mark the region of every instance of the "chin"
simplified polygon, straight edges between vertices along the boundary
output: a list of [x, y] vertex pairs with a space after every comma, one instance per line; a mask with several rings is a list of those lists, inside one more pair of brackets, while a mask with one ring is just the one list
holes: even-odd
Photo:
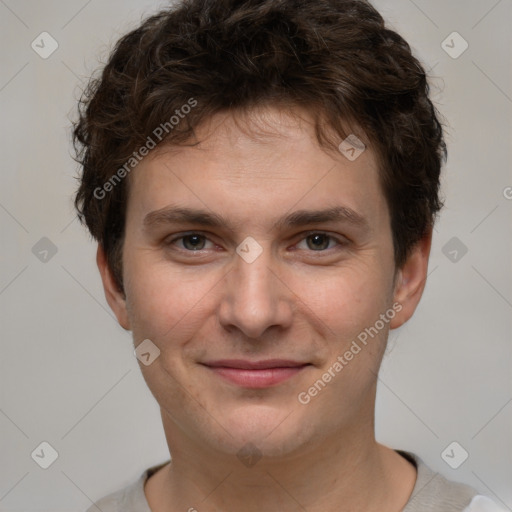
[[216, 440], [209, 440], [215, 444], [215, 448], [219, 449], [225, 453], [244, 456], [253, 451], [256, 456], [279, 457], [286, 455], [291, 455], [312, 442], [321, 427], [317, 428], [292, 410], [261, 405], [252, 405], [244, 407], [239, 407], [230, 413], [224, 411], [222, 414], [224, 430], [216, 425], [217, 435]]

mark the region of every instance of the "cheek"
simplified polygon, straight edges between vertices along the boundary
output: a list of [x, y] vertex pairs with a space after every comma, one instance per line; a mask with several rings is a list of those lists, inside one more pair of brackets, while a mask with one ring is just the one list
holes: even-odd
[[294, 276], [295, 283], [292, 287], [300, 299], [299, 304], [303, 302], [304, 314], [309, 318], [316, 318], [329, 338], [335, 336], [341, 341], [354, 338], [366, 327], [373, 325], [380, 315], [388, 309], [392, 294], [392, 288], [390, 279], [376, 267], [366, 266], [340, 268], [323, 274], [315, 273], [310, 279], [303, 276]]
[[201, 272], [196, 269], [172, 269], [167, 262], [155, 262], [150, 258], [141, 258], [136, 261], [134, 257], [127, 264], [126, 273], [129, 277], [126, 284], [127, 303], [133, 332], [135, 337], [140, 336], [151, 338], [160, 339], [175, 332], [180, 332], [180, 337], [186, 337], [184, 330], [193, 332], [199, 324], [202, 313], [211, 301], [215, 293], [215, 284], [220, 280], [210, 273]]

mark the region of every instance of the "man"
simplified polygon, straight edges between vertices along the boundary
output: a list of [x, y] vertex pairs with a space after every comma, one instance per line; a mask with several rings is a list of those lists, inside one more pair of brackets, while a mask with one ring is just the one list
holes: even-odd
[[390, 328], [397, 328], [413, 316], [425, 286], [433, 225], [441, 204], [438, 196], [440, 168], [446, 155], [442, 126], [429, 97], [425, 72], [402, 37], [385, 27], [382, 18], [368, 2], [360, 0], [275, 1], [271, 0], [187, 0], [150, 18], [119, 41], [100, 78], [92, 83], [84, 97], [74, 136], [83, 171], [75, 205], [98, 244], [97, 261], [108, 302], [122, 327], [132, 332], [141, 371], [159, 406], [172, 461], [146, 470], [134, 484], [103, 499], [89, 509], [110, 512], [224, 511], [307, 512], [488, 511], [501, 509], [471, 488], [436, 475], [414, 454], [388, 448], [374, 440], [374, 412], [377, 377]]

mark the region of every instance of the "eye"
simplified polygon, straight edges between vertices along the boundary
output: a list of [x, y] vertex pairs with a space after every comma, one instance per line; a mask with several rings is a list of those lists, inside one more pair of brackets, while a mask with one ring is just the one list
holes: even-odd
[[300, 247], [301, 243], [305, 241], [306, 243], [306, 249], [308, 249], [317, 252], [324, 252], [325, 250], [333, 248], [330, 242], [335, 242], [339, 245], [344, 245], [347, 243], [337, 238], [322, 232], [315, 232], [310, 234], [309, 234], [304, 238], [301, 241], [297, 246], [300, 249], [304, 249], [304, 247]]
[[175, 238], [167, 242], [168, 245], [173, 245], [180, 241], [181, 247], [178, 248], [189, 252], [196, 251], [204, 250], [210, 247], [205, 247], [208, 241], [207, 237], [205, 235], [198, 233], [190, 233]]

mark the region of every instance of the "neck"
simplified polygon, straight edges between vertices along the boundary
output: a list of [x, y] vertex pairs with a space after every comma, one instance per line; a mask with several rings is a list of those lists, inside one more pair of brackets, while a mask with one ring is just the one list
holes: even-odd
[[416, 477], [416, 472], [412, 465], [395, 452], [377, 443], [374, 438], [372, 421], [366, 428], [347, 429], [330, 433], [299, 452], [279, 457], [262, 456], [257, 462], [251, 461], [243, 464], [236, 455], [214, 452], [193, 442], [177, 430], [175, 425], [163, 415], [165, 430], [172, 449], [172, 463], [164, 467], [148, 481], [145, 491], [151, 508], [154, 512], [194, 511], [203, 512], [222, 510], [244, 510], [248, 512], [294, 512], [308, 510], [308, 512], [393, 511], [402, 510], [412, 492]]

